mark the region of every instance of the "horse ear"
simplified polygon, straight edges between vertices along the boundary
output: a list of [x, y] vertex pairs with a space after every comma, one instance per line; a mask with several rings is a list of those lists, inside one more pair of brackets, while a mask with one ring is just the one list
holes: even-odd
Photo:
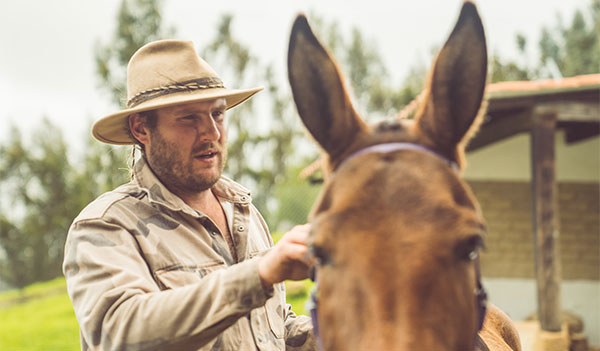
[[427, 137], [436, 148], [446, 156], [459, 162], [462, 154], [458, 147], [458, 143], [465, 144], [469, 130], [475, 129], [477, 125], [476, 120], [482, 101], [485, 87], [487, 70], [487, 55], [485, 35], [481, 20], [473, 3], [466, 1], [463, 6], [456, 25], [438, 56], [430, 76], [430, 81], [422, 112], [418, 120], [417, 125], [423, 135]]
[[296, 19], [293, 26], [290, 39], [288, 55], [288, 74], [293, 95], [299, 115], [310, 133], [328, 154], [332, 163], [344, 153], [360, 132], [366, 129], [366, 126], [354, 110], [340, 74], [337, 65], [314, 35], [304, 15], [299, 15]]

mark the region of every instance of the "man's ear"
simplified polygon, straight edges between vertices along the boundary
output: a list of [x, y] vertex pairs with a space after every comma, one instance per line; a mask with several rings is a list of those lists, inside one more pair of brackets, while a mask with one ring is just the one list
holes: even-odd
[[131, 114], [128, 118], [129, 127], [132, 136], [144, 145], [147, 145], [149, 141], [149, 131], [146, 125], [146, 117], [138, 113], [134, 113], [136, 114]]

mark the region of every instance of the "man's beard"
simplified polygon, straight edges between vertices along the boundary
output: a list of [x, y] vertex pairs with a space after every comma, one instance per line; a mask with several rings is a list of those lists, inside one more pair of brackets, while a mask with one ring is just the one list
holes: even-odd
[[[174, 192], [201, 192], [211, 188], [219, 179], [221, 175], [226, 161], [227, 153], [226, 147], [218, 143], [210, 142], [204, 143], [193, 149], [190, 155], [182, 155], [179, 151], [179, 146], [164, 139], [157, 129], [150, 136], [152, 147], [150, 152], [148, 161], [153, 171], [165, 186]], [[216, 175], [207, 176], [199, 174], [203, 169], [194, 169], [194, 157], [209, 149], [218, 151], [217, 158], [217, 166], [218, 171]], [[186, 163], [184, 158], [188, 158]]]

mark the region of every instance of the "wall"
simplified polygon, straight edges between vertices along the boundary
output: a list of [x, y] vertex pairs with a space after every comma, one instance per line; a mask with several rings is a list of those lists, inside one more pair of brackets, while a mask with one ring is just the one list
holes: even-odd
[[[470, 180], [523, 180], [527, 181], [531, 180], [530, 141], [529, 134], [520, 134], [467, 154], [467, 167], [464, 177]], [[600, 182], [600, 138], [596, 137], [573, 144], [567, 145], [564, 140], [564, 132], [559, 130], [556, 134], [556, 149], [557, 177], [558, 181], [575, 182]]]
[[[484, 276], [491, 277], [520, 278], [535, 278], [534, 257], [534, 241], [532, 233], [532, 214], [531, 187], [529, 183], [512, 181], [468, 181], [480, 203], [488, 228], [486, 243], [487, 249], [482, 255], [482, 272]], [[566, 280], [589, 280], [600, 281], [600, 204], [600, 185], [596, 183], [559, 183], [559, 241], [561, 256], [562, 278]]]

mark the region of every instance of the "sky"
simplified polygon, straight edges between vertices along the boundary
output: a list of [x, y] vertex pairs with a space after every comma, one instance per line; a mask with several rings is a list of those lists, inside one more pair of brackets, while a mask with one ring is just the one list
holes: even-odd
[[[82, 143], [92, 121], [117, 110], [104, 90], [100, 89], [94, 66], [94, 47], [98, 42], [107, 43], [113, 35], [116, 25], [116, 16], [121, 0], [22, 0], [16, 1], [0, 0], [0, 126], [0, 144], [9, 138], [9, 126], [13, 124], [20, 128], [25, 136], [40, 124], [43, 116], [61, 128], [70, 143]], [[193, 40], [199, 50], [214, 36], [217, 23], [222, 14], [229, 13], [234, 16], [233, 29], [234, 35], [249, 46], [251, 51], [284, 75], [289, 33], [294, 17], [298, 12], [315, 13], [327, 20], [338, 22], [343, 33], [347, 33], [356, 26], [378, 49], [394, 83], [399, 85], [411, 67], [420, 61], [429, 66], [431, 48], [442, 44], [451, 30], [460, 9], [461, 0], [369, 0], [279, 0], [244, 0], [216, 1], [166, 0], [164, 4], [164, 23], [177, 28], [177, 38]], [[570, 20], [575, 9], [587, 9], [590, 0], [478, 0], [477, 4], [486, 30], [489, 52], [505, 58], [517, 57], [515, 38], [516, 33], [524, 34], [532, 45], [537, 42], [541, 28], [554, 26], [558, 13], [565, 20]], [[531, 60], [536, 55], [531, 49]]]

